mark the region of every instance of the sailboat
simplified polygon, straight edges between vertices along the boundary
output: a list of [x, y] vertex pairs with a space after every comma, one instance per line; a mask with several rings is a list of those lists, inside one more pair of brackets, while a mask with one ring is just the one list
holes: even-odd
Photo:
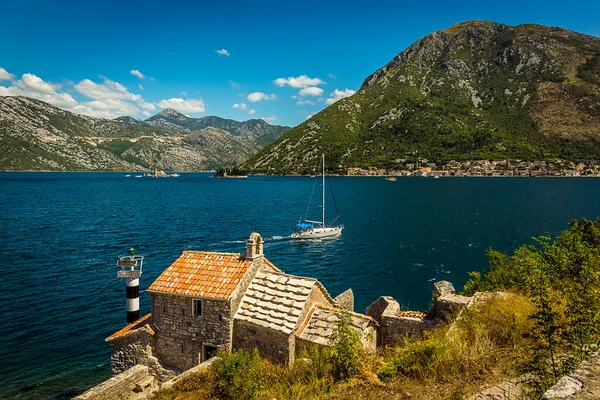
[[320, 206], [322, 210], [322, 221], [317, 221], [307, 220], [301, 221], [296, 225], [295, 229], [290, 238], [297, 239], [317, 239], [337, 236], [341, 234], [344, 225], [333, 226], [333, 223], [340, 218], [339, 214], [328, 226], [325, 219], [326, 215], [325, 188], [325, 156], [323, 153], [322, 162], [322, 205]]

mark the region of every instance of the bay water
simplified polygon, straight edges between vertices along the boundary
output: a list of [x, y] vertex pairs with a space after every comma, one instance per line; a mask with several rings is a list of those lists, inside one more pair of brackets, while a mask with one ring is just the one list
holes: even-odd
[[[53, 399], [69, 398], [110, 376], [110, 346], [103, 340], [125, 325], [125, 281], [117, 278], [116, 256], [128, 254], [130, 246], [146, 257], [140, 287], [143, 291], [184, 250], [243, 252], [250, 233], [256, 229], [265, 239], [265, 256], [287, 273], [318, 278], [334, 297], [351, 286], [355, 294], [356, 311], [361, 312], [381, 295], [392, 295], [406, 309], [425, 310], [429, 305], [434, 281], [449, 280], [460, 290], [471, 270], [483, 270], [486, 265], [485, 251], [491, 247], [510, 253], [522, 243], [533, 244], [533, 236], [555, 236], [568, 227], [569, 220], [585, 217], [593, 220], [600, 216], [600, 178], [400, 178], [395, 182], [373, 177], [329, 177], [345, 229], [339, 239], [299, 242], [287, 239], [294, 224], [304, 215], [314, 189], [309, 217], [319, 218], [320, 187], [314, 178], [254, 176], [244, 179], [215, 179], [209, 173], [184, 173], [178, 178], [126, 178], [124, 173], [0, 173], [0, 398]], [[141, 291], [141, 316], [150, 310], [150, 296]], [[327, 204], [328, 216], [334, 218], [334, 205], [330, 197]]]

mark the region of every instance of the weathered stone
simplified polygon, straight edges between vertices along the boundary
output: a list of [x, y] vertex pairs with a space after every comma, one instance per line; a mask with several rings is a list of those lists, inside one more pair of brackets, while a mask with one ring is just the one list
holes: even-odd
[[557, 384], [547, 391], [544, 395], [544, 400], [559, 399], [582, 400], [596, 400], [600, 399], [600, 352], [596, 352], [589, 357], [578, 366], [571, 374], [560, 379]]
[[336, 297], [334, 298], [334, 302], [336, 305], [338, 307], [348, 311], [354, 311], [354, 294], [353, 292], [350, 288], [345, 291]]
[[148, 388], [154, 383], [154, 379], [149, 373], [148, 367], [143, 365], [137, 365], [132, 368], [105, 381], [74, 398], [77, 400], [129, 400], [138, 388], [141, 393]]
[[439, 281], [434, 283], [433, 297], [434, 301], [440, 297], [452, 294], [456, 294], [456, 291], [454, 287], [451, 282], [445, 281]]

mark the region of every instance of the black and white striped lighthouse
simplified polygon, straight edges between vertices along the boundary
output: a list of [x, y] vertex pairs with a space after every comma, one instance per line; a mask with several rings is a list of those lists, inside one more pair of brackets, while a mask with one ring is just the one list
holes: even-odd
[[117, 263], [121, 268], [117, 275], [120, 278], [126, 278], [126, 297], [127, 301], [126, 305], [127, 311], [127, 323], [132, 323], [139, 319], [139, 279], [142, 273], [143, 260], [144, 256], [135, 256], [135, 250], [131, 247], [129, 256], [122, 256], [118, 258]]

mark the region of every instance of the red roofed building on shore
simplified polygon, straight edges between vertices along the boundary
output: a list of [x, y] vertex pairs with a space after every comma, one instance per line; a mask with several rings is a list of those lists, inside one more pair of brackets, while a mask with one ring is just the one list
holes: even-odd
[[363, 346], [372, 352], [376, 349], [376, 323], [371, 317], [353, 312], [353, 295], [350, 289], [333, 300], [321, 283], [315, 279], [286, 274], [264, 257], [262, 237], [253, 232], [246, 244], [246, 254], [194, 251], [184, 251], [150, 286], [147, 291], [151, 297], [151, 313], [123, 328], [106, 339], [112, 346], [111, 362], [114, 375], [139, 364], [147, 365], [158, 379], [166, 379], [174, 374], [191, 368], [212, 357], [218, 350], [257, 349], [262, 356], [278, 363], [289, 364], [294, 362], [297, 351], [313, 345], [327, 345], [342, 309], [349, 311], [351, 325], [360, 333]]

